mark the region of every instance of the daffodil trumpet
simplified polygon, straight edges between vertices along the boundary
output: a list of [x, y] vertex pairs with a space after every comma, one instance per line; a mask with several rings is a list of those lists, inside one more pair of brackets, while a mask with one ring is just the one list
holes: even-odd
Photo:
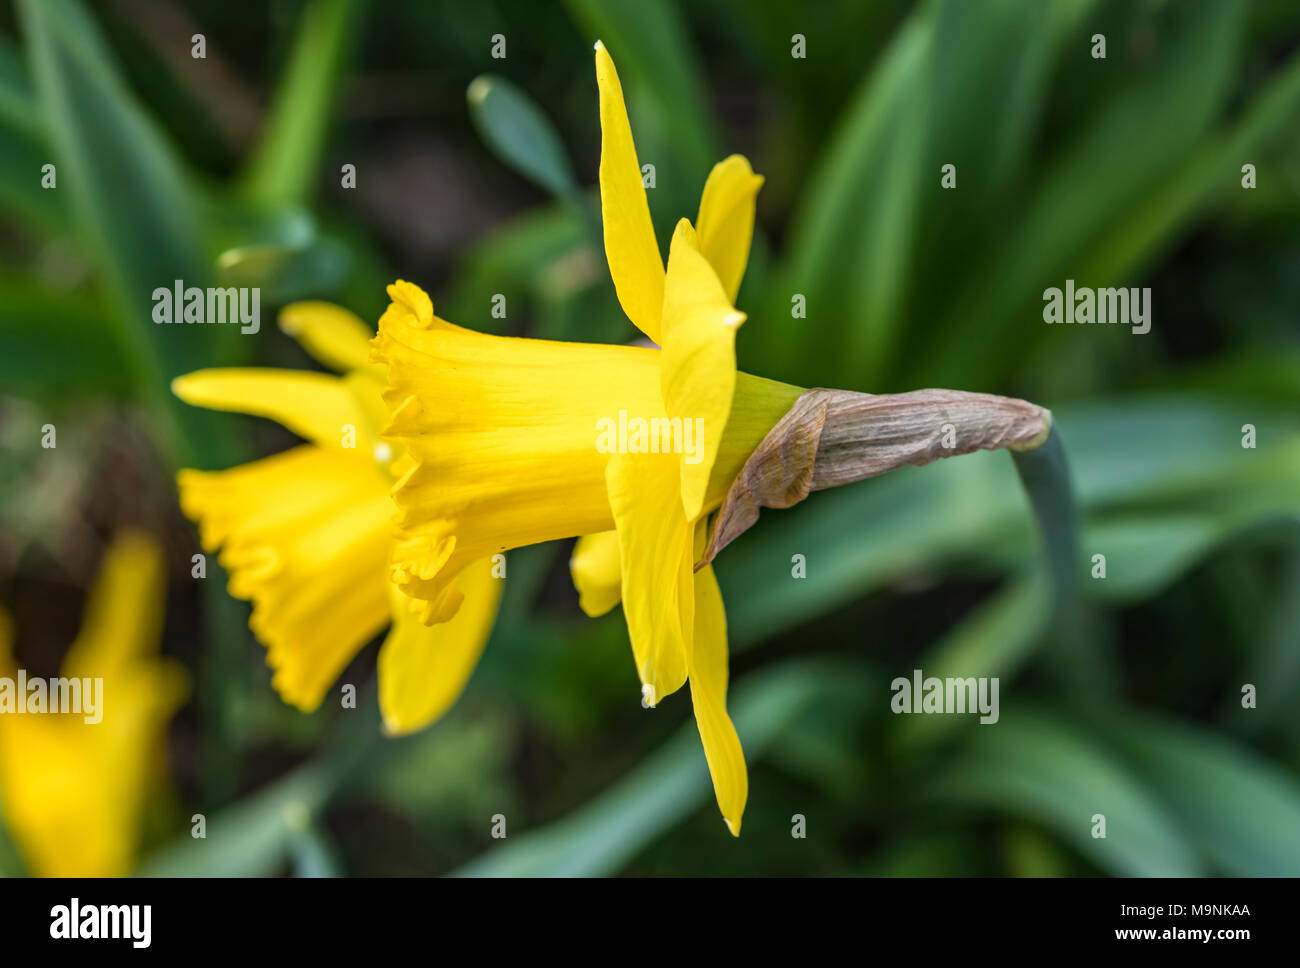
[[201, 544], [228, 570], [230, 594], [252, 602], [250, 628], [266, 648], [274, 688], [284, 701], [308, 712], [318, 708], [331, 684], [368, 641], [388, 628], [378, 656], [379, 702], [386, 733], [400, 735], [424, 728], [445, 713], [461, 694], [488, 639], [500, 597], [504, 568], [487, 558], [468, 564], [458, 577], [455, 592], [471, 600], [454, 621], [431, 629], [420, 622], [387, 577], [393, 547], [391, 486], [411, 463], [402, 450], [380, 436], [388, 417], [381, 396], [385, 375], [367, 362], [372, 329], [347, 309], [320, 301], [288, 305], [279, 316], [280, 327], [332, 373], [263, 368], [211, 369], [185, 375], [174, 382], [173, 391], [190, 404], [273, 419], [306, 441], [280, 454], [222, 471], [181, 470], [177, 478], [182, 510], [198, 524]]
[[[620, 306], [650, 345], [600, 345], [502, 337], [472, 332], [437, 316], [429, 296], [409, 282], [396, 282], [370, 357], [387, 371], [383, 399], [392, 417], [384, 432], [411, 460], [394, 489], [399, 532], [390, 575], [426, 623], [447, 622], [464, 604], [456, 578], [473, 560], [522, 545], [581, 535], [569, 563], [582, 609], [595, 617], [621, 602], [645, 705], [653, 706], [687, 684], [720, 811], [730, 831], [738, 836], [749, 787], [743, 751], [725, 705], [728, 679], [725, 611], [711, 562], [718, 549], [756, 519], [759, 507], [786, 507], [816, 488], [846, 483], [899, 466], [989, 447], [1033, 447], [1048, 436], [1048, 412], [1021, 401], [941, 390], [883, 397], [801, 388], [736, 371], [735, 337], [747, 317], [734, 306], [751, 245], [756, 196], [763, 179], [737, 154], [715, 165], [704, 186], [696, 221], [677, 221], [665, 265], [655, 235], [618, 75], [608, 51], [598, 42], [595, 55], [602, 135], [599, 175], [605, 253]], [[697, 447], [610, 446], [610, 418], [625, 414], [657, 427], [694, 427]]]

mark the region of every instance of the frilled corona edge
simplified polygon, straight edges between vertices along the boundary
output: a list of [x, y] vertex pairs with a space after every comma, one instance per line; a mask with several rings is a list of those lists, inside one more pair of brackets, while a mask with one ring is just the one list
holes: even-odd
[[992, 449], [1033, 450], [1048, 438], [1052, 423], [1050, 411], [1023, 400], [978, 393], [933, 389], [880, 395], [816, 388], [804, 392], [753, 452], [731, 486], [711, 526], [708, 542], [696, 570], [711, 562], [722, 549], [756, 522], [761, 508], [789, 508], [812, 492], [876, 476], [906, 465], [922, 465], [944, 458]]

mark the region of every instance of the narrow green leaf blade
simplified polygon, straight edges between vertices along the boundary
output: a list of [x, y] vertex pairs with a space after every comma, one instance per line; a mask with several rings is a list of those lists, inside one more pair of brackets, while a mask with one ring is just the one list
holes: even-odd
[[305, 13], [297, 33], [262, 137], [243, 177], [243, 193], [253, 204], [268, 207], [290, 206], [305, 202], [320, 177], [320, 164], [336, 100], [338, 82], [355, 36], [359, 3], [355, 0], [315, 0]]
[[[992, 808], [1044, 824], [1104, 870], [1120, 876], [1178, 877], [1203, 875], [1203, 866], [1173, 812], [1144, 784], [1142, 776], [1084, 732], [1056, 717], [1034, 712], [1015, 712], [1004, 709], [999, 723], [977, 728], [967, 755], [933, 787], [940, 799]], [[1106, 837], [1093, 836], [1097, 814], [1104, 816]]]
[[550, 120], [529, 96], [503, 77], [485, 74], [474, 79], [466, 91], [471, 118], [484, 141], [500, 159], [517, 172], [557, 197], [566, 198], [577, 192], [577, 183], [560, 139]]
[[112, 301], [111, 319], [138, 392], [153, 405], [172, 455], [178, 461], [226, 462], [233, 455], [209, 413], [183, 407], [169, 395], [170, 380], [182, 373], [238, 356], [243, 350], [238, 326], [161, 326], [152, 321], [154, 291], [180, 280], [187, 286], [207, 287], [208, 277], [192, 189], [172, 151], [116, 73], [96, 27], [74, 0], [22, 1], [20, 5], [37, 90], [58, 162], [58, 192], [66, 193], [80, 231], [105, 276]]
[[[454, 873], [459, 876], [598, 876], [616, 871], [647, 844], [712, 797], [712, 785], [693, 720], [660, 751], [639, 765], [633, 772], [568, 817], [536, 831], [513, 835], [504, 843]], [[748, 760], [752, 765], [785, 724], [817, 697], [848, 687], [855, 679], [843, 669], [816, 662], [791, 662], [754, 674], [737, 685], [728, 703]]]
[[317, 768], [308, 768], [290, 776], [273, 787], [208, 819], [205, 838], [185, 836], [146, 859], [137, 872], [140, 877], [239, 877], [262, 876], [274, 873], [283, 862], [288, 850], [301, 829], [303, 816], [313, 814], [325, 801], [330, 785], [325, 774]]
[[1108, 719], [1108, 735], [1163, 798], [1169, 810], [1195, 838], [1200, 849], [1228, 873], [1237, 876], [1300, 877], [1300, 786], [1293, 776], [1244, 747], [1200, 728], [1137, 714], [1118, 714]]

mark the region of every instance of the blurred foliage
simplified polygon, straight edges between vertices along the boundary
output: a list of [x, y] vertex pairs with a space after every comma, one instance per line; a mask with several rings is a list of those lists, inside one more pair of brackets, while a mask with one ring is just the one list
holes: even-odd
[[[426, 873], [1300, 874], [1300, 324], [1300, 19], [1291, 0], [936, 0], [791, 4], [770, 0], [570, 0], [565, 4], [281, 0], [249, 6], [201, 0], [17, 0], [0, 18], [0, 605], [44, 616], [45, 649], [56, 647], [107, 532], [129, 520], [166, 535], [173, 562], [167, 648], [194, 668], [200, 693], [173, 729], [171, 765], [185, 807], [158, 806], [145, 874]], [[168, 392], [172, 376], [211, 364], [312, 365], [271, 323], [289, 299], [332, 298], [375, 320], [391, 278], [418, 279], [446, 317], [473, 328], [557, 339], [631, 340], [604, 266], [594, 192], [599, 140], [591, 46], [598, 36], [617, 56], [641, 159], [657, 166], [651, 206], [661, 241], [694, 208], [711, 163], [742, 150], [765, 176], [753, 259], [738, 302], [751, 317], [738, 344], [743, 369], [789, 382], [882, 392], [936, 386], [1022, 395], [1054, 410], [1077, 493], [1082, 556], [1107, 555], [1107, 578], [1052, 588], [1017, 471], [1006, 454], [975, 454], [816, 495], [793, 512], [770, 512], [718, 560], [731, 627], [734, 713], [753, 773], [743, 837], [732, 842], [718, 821], [685, 696], [643, 711], [620, 615], [583, 619], [566, 578], [567, 545], [513, 553], [502, 618], [467, 694], [444, 722], [407, 740], [382, 740], [372, 705], [305, 716], [281, 705], [222, 576], [189, 579], [194, 537], [175, 512], [168, 467], [217, 466], [284, 448], [287, 436], [256, 421], [181, 407]], [[263, 287], [261, 333], [154, 326], [149, 293], [171, 279]], [[920, 667], [928, 675], [1001, 676], [1001, 721], [889, 715], [890, 680]], [[1040, 293], [1070, 277], [1084, 285], [1152, 287], [1152, 332], [1042, 325]], [[38, 447], [45, 422], [60, 426], [58, 457]], [[342, 681], [371, 679], [374, 656], [362, 655]], [[203, 812], [208, 839], [192, 840], [182, 819]], [[1259, 686], [1259, 709], [1241, 708], [1242, 683]], [[45, 163], [57, 165], [57, 191], [38, 187]], [[1258, 189], [1240, 188], [1244, 163], [1257, 166]], [[506, 842], [489, 834], [496, 813], [509, 818]], [[939, 189], [944, 164], [956, 165], [957, 189]], [[807, 556], [807, 579], [791, 578], [791, 555]], [[1107, 59], [1091, 58], [1092, 34], [1106, 34]], [[790, 316], [793, 293], [807, 297], [807, 319]], [[1091, 836], [1093, 813], [1107, 815], [1108, 837]], [[191, 35], [202, 32], [208, 56], [190, 57]], [[496, 293], [507, 296], [507, 319], [489, 314]], [[0, 837], [0, 872], [19, 869]], [[806, 818], [807, 839], [790, 837], [794, 814]], [[340, 187], [345, 164], [356, 165], [356, 189]]]

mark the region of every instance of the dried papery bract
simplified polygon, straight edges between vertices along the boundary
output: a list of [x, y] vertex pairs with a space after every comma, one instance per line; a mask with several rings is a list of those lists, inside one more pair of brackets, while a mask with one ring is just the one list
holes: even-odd
[[868, 478], [908, 465], [921, 466], [942, 458], [993, 449], [1029, 450], [1041, 445], [1051, 432], [1051, 412], [1026, 401], [986, 394], [937, 389], [880, 395], [816, 388], [806, 391], [760, 443], [731, 486], [710, 529], [709, 541], [696, 570], [713, 560], [718, 552], [756, 522], [761, 508], [789, 508], [812, 492]]

